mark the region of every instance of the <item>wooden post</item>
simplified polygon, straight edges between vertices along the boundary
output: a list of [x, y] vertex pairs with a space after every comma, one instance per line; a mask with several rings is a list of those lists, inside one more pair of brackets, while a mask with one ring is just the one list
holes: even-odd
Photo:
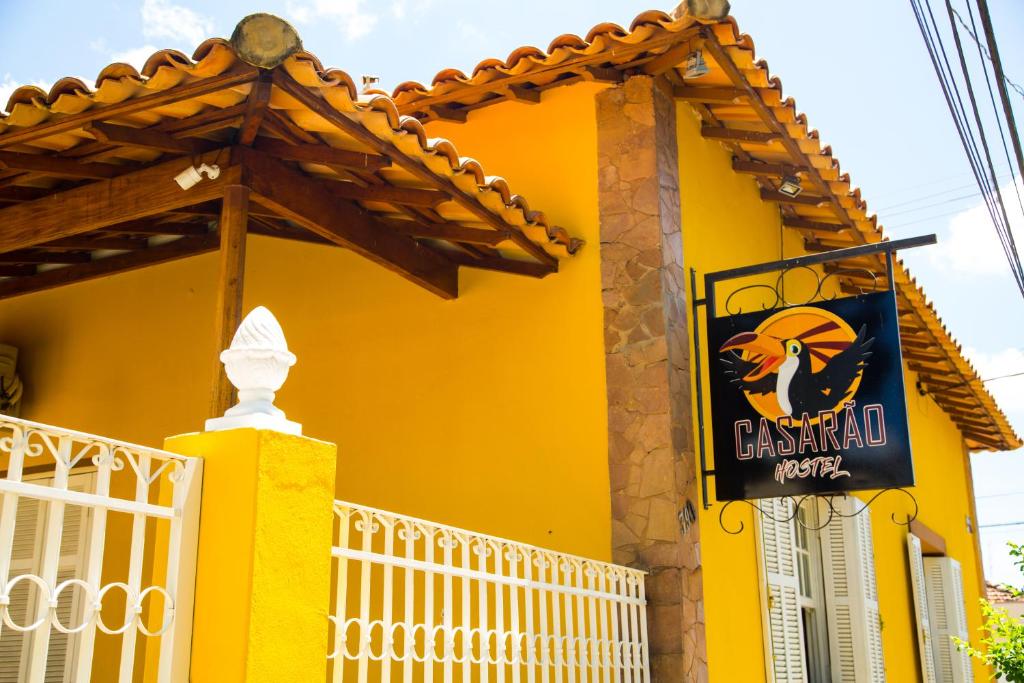
[[241, 321], [242, 313], [246, 235], [248, 218], [249, 188], [242, 186], [233, 185], [226, 188], [222, 203], [219, 225], [220, 252], [215, 328], [216, 356], [214, 360], [214, 380], [210, 417], [220, 417], [234, 403], [234, 388], [228, 380], [219, 358], [220, 352], [229, 347], [232, 337]]

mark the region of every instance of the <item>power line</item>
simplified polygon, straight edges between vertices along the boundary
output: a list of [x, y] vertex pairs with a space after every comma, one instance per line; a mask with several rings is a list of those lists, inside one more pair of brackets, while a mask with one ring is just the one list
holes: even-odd
[[[988, 144], [955, 21], [950, 1], [946, 0], [947, 13], [956, 45], [960, 68], [973, 116], [969, 115], [929, 0], [910, 0], [923, 39], [957, 132], [984, 201], [1008, 260], [1018, 289], [1024, 296], [1024, 268], [1017, 253], [1005, 208], [994, 170], [994, 166]], [[975, 124], [978, 128], [976, 137], [974, 129]]]
[[[984, 160], [988, 170], [985, 183], [995, 194], [994, 200], [987, 198], [992, 206], [992, 218], [1015, 277], [1022, 294], [1024, 296], [1024, 267], [1017, 252], [1001, 191], [997, 181], [993, 161], [966, 60], [959, 32], [956, 27], [951, 0], [946, 0], [945, 4], [965, 85], [984, 155]], [[987, 78], [987, 71], [982, 63], [982, 68]], [[998, 218], [1002, 218], [1002, 225], [1000, 225]]]
[[1017, 491], [1015, 492], [1009, 492], [997, 494], [989, 494], [981, 496], [976, 496], [977, 500], [996, 498], [1017, 496], [1024, 495], [1024, 491]]
[[989, 53], [995, 74], [1001, 102], [1014, 148], [1019, 173], [1024, 177], [1024, 153], [1016, 126], [1013, 111], [1005, 85], [1006, 79], [998, 49], [990, 14], [988, 9], [987, 0], [978, 0], [979, 13], [984, 29], [989, 49]]
[[[992, 89], [992, 84], [989, 78], [988, 70], [985, 66], [985, 52], [980, 43], [975, 36], [976, 28], [974, 20], [974, 14], [968, 1], [967, 6], [972, 30], [968, 31], [974, 39], [978, 49], [979, 61], [981, 64], [989, 97], [1004, 153], [1005, 158], [1008, 164], [1012, 165], [1009, 151], [1003, 129], [1003, 123], [999, 115], [999, 111], [997, 107]], [[1024, 200], [1021, 196], [1020, 190], [1017, 183], [1013, 183], [1013, 188], [1018, 200], [1018, 205], [1021, 210], [1021, 215], [1024, 216]], [[1016, 130], [1011, 130], [1011, 134], [1015, 134]], [[957, 17], [963, 23], [958, 14]], [[991, 62], [991, 54], [989, 58]], [[995, 172], [993, 169], [993, 176]]]
[[988, 528], [1001, 527], [1024, 526], [1024, 520], [1019, 521], [978, 525], [978, 529]]
[[[987, 48], [983, 46], [976, 34], [976, 29], [968, 27], [958, 12], [954, 11], [957, 19], [973, 40], [984, 55], [991, 62], [995, 62], [991, 53]], [[1024, 88], [1013, 81], [1003, 73], [1002, 79], [1019, 94], [1024, 98]], [[984, 3], [979, 0], [979, 10]], [[987, 6], [983, 11], [987, 14]]]

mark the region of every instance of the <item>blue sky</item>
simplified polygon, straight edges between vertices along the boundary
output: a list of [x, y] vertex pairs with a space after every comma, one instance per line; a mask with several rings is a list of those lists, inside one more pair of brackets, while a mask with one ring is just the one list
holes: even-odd
[[[972, 179], [907, 1], [889, 0], [792, 0], [784, 3], [755, 0], [733, 0], [733, 13], [772, 69], [833, 150], [893, 238], [936, 232], [941, 244], [903, 255], [984, 378], [1024, 370], [1024, 299], [1017, 293]], [[62, 76], [77, 76], [89, 83], [110, 61], [127, 61], [138, 66], [156, 48], [173, 47], [189, 54], [205, 36], [229, 36], [240, 17], [259, 10], [286, 17], [297, 27], [306, 46], [327, 65], [342, 68], [355, 77], [378, 75], [385, 90], [407, 79], [428, 83], [441, 68], [456, 67], [468, 72], [484, 57], [503, 57], [521, 44], [545, 47], [560, 33], [585, 34], [596, 22], [613, 21], [624, 25], [652, 4], [627, 0], [521, 0], [513, 5], [463, 0], [295, 0], [262, 2], [174, 0], [96, 0], [86, 3], [0, 1], [0, 107], [18, 84], [35, 83], [47, 87]], [[1018, 581], [1001, 546], [1007, 540], [1024, 541], [1024, 525], [991, 527], [985, 525], [1024, 521], [1024, 452], [976, 455], [974, 467], [984, 553], [989, 579]], [[1024, 4], [1016, 0], [989, 0], [1007, 76], [1024, 84]], [[1019, 431], [1024, 430], [1024, 377], [994, 381], [988, 385]], [[1024, 222], [1012, 191], [1006, 196], [1018, 241], [1024, 249]], [[1024, 121], [1024, 98], [1012, 92], [1019, 121]], [[1008, 190], [1012, 181], [1006, 162], [997, 164]]]

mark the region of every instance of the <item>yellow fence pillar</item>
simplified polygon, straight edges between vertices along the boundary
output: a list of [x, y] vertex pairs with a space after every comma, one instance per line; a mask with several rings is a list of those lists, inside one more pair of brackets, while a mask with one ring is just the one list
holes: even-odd
[[205, 458], [205, 469], [200, 524], [190, 680], [199, 683], [325, 681], [327, 664], [333, 511], [336, 458], [336, 446], [313, 439], [266, 430], [238, 429], [178, 436], [166, 440], [166, 450]]
[[194, 683], [249, 683], [318, 682], [326, 679], [327, 665], [336, 445], [297, 435], [302, 427], [287, 420], [273, 405], [273, 396], [287, 372], [268, 384], [266, 374], [253, 373], [264, 383], [248, 382], [247, 369], [233, 366], [238, 355], [264, 362], [273, 353], [290, 365], [295, 357], [288, 353], [278, 324], [266, 309], [257, 309], [243, 323], [229, 351], [222, 355], [233, 383], [239, 388], [240, 403], [223, 417], [208, 421], [206, 432], [168, 438], [164, 448], [173, 452], [205, 458], [199, 535], [190, 679]]

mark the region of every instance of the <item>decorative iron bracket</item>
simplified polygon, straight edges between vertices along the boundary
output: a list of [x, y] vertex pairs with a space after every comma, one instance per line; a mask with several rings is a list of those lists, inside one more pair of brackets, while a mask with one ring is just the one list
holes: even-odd
[[[724, 304], [729, 316], [743, 311], [731, 309], [734, 298], [743, 291], [761, 290], [769, 295], [769, 302], [762, 304], [762, 309], [767, 310], [822, 301], [829, 301], [837, 297], [826, 294], [826, 285], [831, 278], [843, 275], [861, 274], [871, 281], [869, 288], [861, 289], [861, 294], [875, 291], [895, 291], [893, 272], [893, 254], [899, 250], [935, 244], [937, 240], [934, 233], [911, 238], [881, 242], [708, 273], [704, 275], [704, 298], [697, 295], [697, 274], [695, 268], [690, 270], [694, 354], [696, 371], [695, 384], [697, 397], [698, 443], [701, 478], [702, 503], [705, 510], [711, 507], [708, 495], [708, 478], [715, 476], [715, 470], [708, 467], [705, 426], [702, 361], [700, 339], [700, 308], [705, 306], [710, 314], [717, 317], [715, 286], [719, 283], [774, 272], [779, 273], [774, 285], [760, 283], [746, 285], [730, 293]], [[815, 270], [812, 266], [883, 254], [885, 259], [885, 290], [879, 287], [879, 275], [865, 268], [835, 268], [825, 274]], [[817, 281], [812, 296], [801, 301], [790, 301], [786, 299], [785, 289], [786, 275], [798, 270], [813, 274]], [[756, 503], [749, 501], [728, 501], [720, 514], [720, 524], [726, 508], [734, 502], [744, 502], [760, 510]], [[913, 495], [904, 489], [885, 489], [871, 498], [869, 504], [884, 492], [892, 490], [900, 491], [914, 499]], [[829, 501], [830, 519], [837, 513]], [[809, 496], [802, 496], [795, 509]], [[821, 496], [831, 501], [832, 496]]]
[[[756, 500], [739, 500], [727, 501], [722, 507], [719, 514], [719, 525], [726, 534], [737, 535], [746, 527], [741, 519], [734, 531], [726, 527], [724, 516], [727, 510], [735, 503], [743, 503], [750, 506], [758, 513], [774, 522], [790, 523], [794, 521], [805, 529], [816, 531], [823, 529], [835, 518], [848, 518], [855, 517], [867, 510], [878, 498], [889, 492], [898, 492], [907, 496], [913, 502], [913, 512], [907, 515], [905, 521], [900, 521], [894, 512], [890, 515], [894, 524], [907, 526], [918, 517], [919, 505], [915, 496], [906, 488], [887, 488], [877, 492], [865, 502], [864, 506], [851, 514], [845, 514], [835, 507], [833, 500], [838, 497], [843, 498], [845, 494], [830, 495], [810, 494], [802, 496], [784, 496], [783, 498], [791, 502], [792, 514], [784, 518], [779, 518], [762, 508]], [[807, 499], [819, 499], [824, 501], [827, 512], [825, 520], [815, 525], [806, 525], [799, 517], [799, 511]]]

